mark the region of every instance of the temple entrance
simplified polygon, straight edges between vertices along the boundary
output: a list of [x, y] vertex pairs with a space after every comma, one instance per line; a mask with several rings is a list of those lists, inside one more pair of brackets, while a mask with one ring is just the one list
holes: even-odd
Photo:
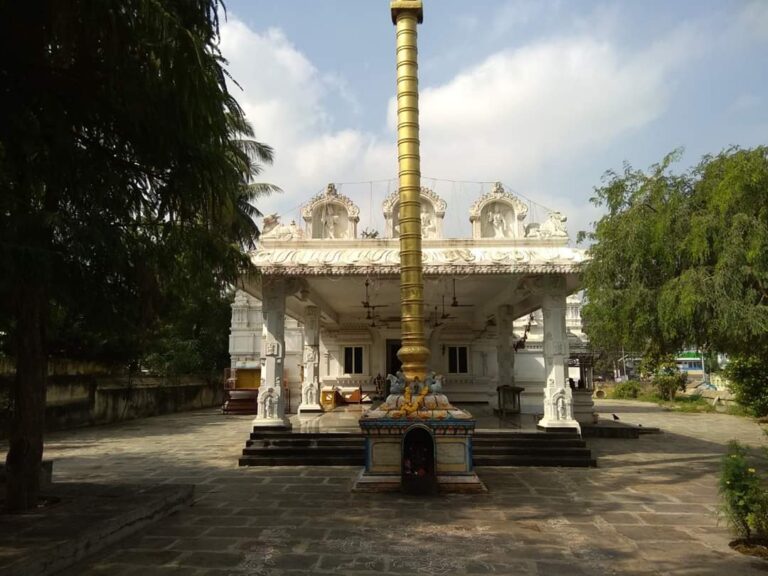
[[404, 493], [420, 495], [427, 494], [435, 494], [437, 490], [437, 480], [435, 466], [435, 445], [432, 431], [426, 426], [417, 424], [412, 426], [405, 432], [402, 442], [401, 488]]
[[[396, 355], [402, 344], [400, 339], [386, 339], [386, 374], [394, 374], [401, 369], [402, 363]], [[386, 387], [386, 392], [385, 397], [389, 395], [389, 383], [387, 380]]]

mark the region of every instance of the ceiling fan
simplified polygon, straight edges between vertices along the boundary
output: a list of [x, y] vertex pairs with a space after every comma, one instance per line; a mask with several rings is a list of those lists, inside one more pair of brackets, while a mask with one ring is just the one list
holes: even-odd
[[365, 284], [365, 299], [361, 302], [362, 306], [366, 308], [370, 308], [371, 306], [369, 299], [369, 281], [366, 277]]
[[387, 305], [375, 305], [369, 304], [366, 306], [354, 306], [357, 308], [362, 307], [368, 310], [369, 315], [371, 311], [374, 311], [379, 308], [386, 308], [389, 306]]
[[[445, 295], [442, 295], [442, 313], [440, 318], [443, 320], [447, 319], [451, 319], [456, 318], [450, 314], [446, 312], [445, 307]], [[435, 307], [435, 310], [437, 310], [437, 307]]]
[[445, 314], [444, 309], [444, 301], [443, 304], [443, 314], [438, 317], [438, 307], [435, 305], [434, 310], [430, 315], [430, 317], [428, 321], [433, 329], [439, 327], [445, 323], [441, 321], [450, 316]]
[[456, 280], [454, 277], [453, 282], [453, 292], [452, 301], [450, 305], [452, 307], [473, 307], [473, 305], [471, 304], [459, 304], [459, 303], [456, 296]]

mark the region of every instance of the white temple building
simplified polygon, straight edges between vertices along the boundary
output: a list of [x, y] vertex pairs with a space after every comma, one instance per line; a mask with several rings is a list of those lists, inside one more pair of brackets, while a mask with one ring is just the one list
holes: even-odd
[[[565, 215], [554, 211], [542, 222], [528, 222], [528, 205], [497, 183], [493, 190], [477, 199], [469, 211], [472, 238], [445, 238], [442, 232], [447, 203], [428, 188], [421, 189], [426, 333], [431, 351], [430, 368], [443, 376], [445, 393], [455, 402], [478, 402], [496, 406], [498, 385], [521, 386], [521, 412], [541, 415], [541, 426], [574, 427], [593, 420], [586, 345], [579, 314], [580, 267], [586, 252], [569, 246]], [[383, 377], [399, 369], [400, 317], [398, 191], [384, 200], [385, 237], [360, 237], [358, 207], [330, 183], [324, 192], [310, 199], [301, 209], [303, 224], [281, 223], [276, 215], [265, 218], [259, 246], [250, 256], [261, 274], [242, 283], [234, 301], [230, 341], [233, 390], [251, 391], [259, 412], [255, 423], [272, 426], [286, 423], [285, 413], [330, 409], [336, 391], [358, 401], [352, 391], [359, 390], [365, 399], [382, 392]], [[583, 384], [574, 391], [567, 379]]]

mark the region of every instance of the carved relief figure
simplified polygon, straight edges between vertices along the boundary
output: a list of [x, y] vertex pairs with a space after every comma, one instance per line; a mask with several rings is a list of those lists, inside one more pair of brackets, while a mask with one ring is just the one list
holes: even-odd
[[265, 402], [265, 418], [270, 419], [275, 419], [275, 398], [271, 394], [266, 397]]
[[426, 208], [422, 208], [421, 215], [421, 220], [422, 238], [432, 238], [436, 237], [436, 233], [437, 229], [433, 216]]
[[[270, 388], [266, 388], [259, 392], [259, 405], [258, 410], [262, 418], [267, 419], [275, 419], [277, 416], [277, 399], [275, 395], [275, 389], [271, 387]], [[279, 384], [279, 379], [277, 379], [277, 383]]]
[[[422, 238], [442, 238], [442, 226], [447, 203], [429, 188], [423, 187], [420, 189]], [[400, 201], [399, 190], [395, 190], [386, 197], [382, 205], [385, 221], [385, 236], [398, 237], [401, 229], [399, 219]]]
[[279, 348], [278, 343], [274, 342], [267, 342], [265, 346], [265, 356], [277, 356], [279, 353]]
[[507, 223], [503, 215], [497, 205], [492, 212], [488, 214], [488, 219], [493, 231], [494, 238], [505, 238], [509, 236], [508, 231]]
[[480, 197], [470, 208], [470, 220], [472, 224], [473, 238], [515, 238], [523, 235], [522, 223], [528, 212], [528, 206], [515, 196], [505, 191], [503, 185], [497, 181], [492, 191]]
[[334, 206], [328, 205], [324, 210], [321, 220], [323, 228], [323, 238], [336, 239], [338, 232], [339, 215]]
[[304, 364], [313, 364], [319, 362], [319, 356], [318, 352], [317, 347], [309, 345], [304, 347]]
[[568, 237], [568, 235], [565, 224], [567, 220], [566, 216], [565, 216], [559, 212], [552, 212], [547, 219], [538, 229], [538, 236], [543, 238], [554, 237]]
[[307, 224], [307, 229], [311, 238], [320, 239], [332, 239], [355, 238], [357, 233], [357, 224], [359, 220], [359, 208], [347, 197], [338, 193], [334, 184], [330, 183], [325, 191], [313, 197], [301, 209], [302, 217]]
[[318, 396], [318, 382], [317, 377], [314, 377], [312, 382], [305, 384], [303, 391], [303, 399], [302, 397], [303, 404], [312, 405], [317, 404]]
[[268, 216], [264, 217], [262, 228], [262, 237], [267, 238], [275, 238], [281, 240], [290, 240], [303, 238], [303, 233], [294, 220], [290, 225], [285, 225], [280, 223], [280, 218], [276, 213]]
[[556, 401], [556, 412], [558, 420], [567, 420], [567, 409], [565, 399], [561, 394]]
[[388, 374], [387, 379], [390, 385], [390, 394], [400, 394], [404, 391], [406, 384], [404, 373], [402, 371], [398, 371], [396, 375]]

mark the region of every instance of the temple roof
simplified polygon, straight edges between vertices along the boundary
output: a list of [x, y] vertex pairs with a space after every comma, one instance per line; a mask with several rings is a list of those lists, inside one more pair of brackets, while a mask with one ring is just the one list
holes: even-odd
[[[517, 274], [578, 273], [586, 255], [585, 250], [568, 247], [561, 242], [527, 241], [508, 242], [489, 240], [479, 241], [466, 239], [425, 242], [422, 248], [424, 274]], [[252, 261], [264, 274], [277, 275], [338, 275], [399, 274], [400, 243], [396, 240], [367, 240], [319, 242], [312, 240], [264, 240], [252, 254]]]

